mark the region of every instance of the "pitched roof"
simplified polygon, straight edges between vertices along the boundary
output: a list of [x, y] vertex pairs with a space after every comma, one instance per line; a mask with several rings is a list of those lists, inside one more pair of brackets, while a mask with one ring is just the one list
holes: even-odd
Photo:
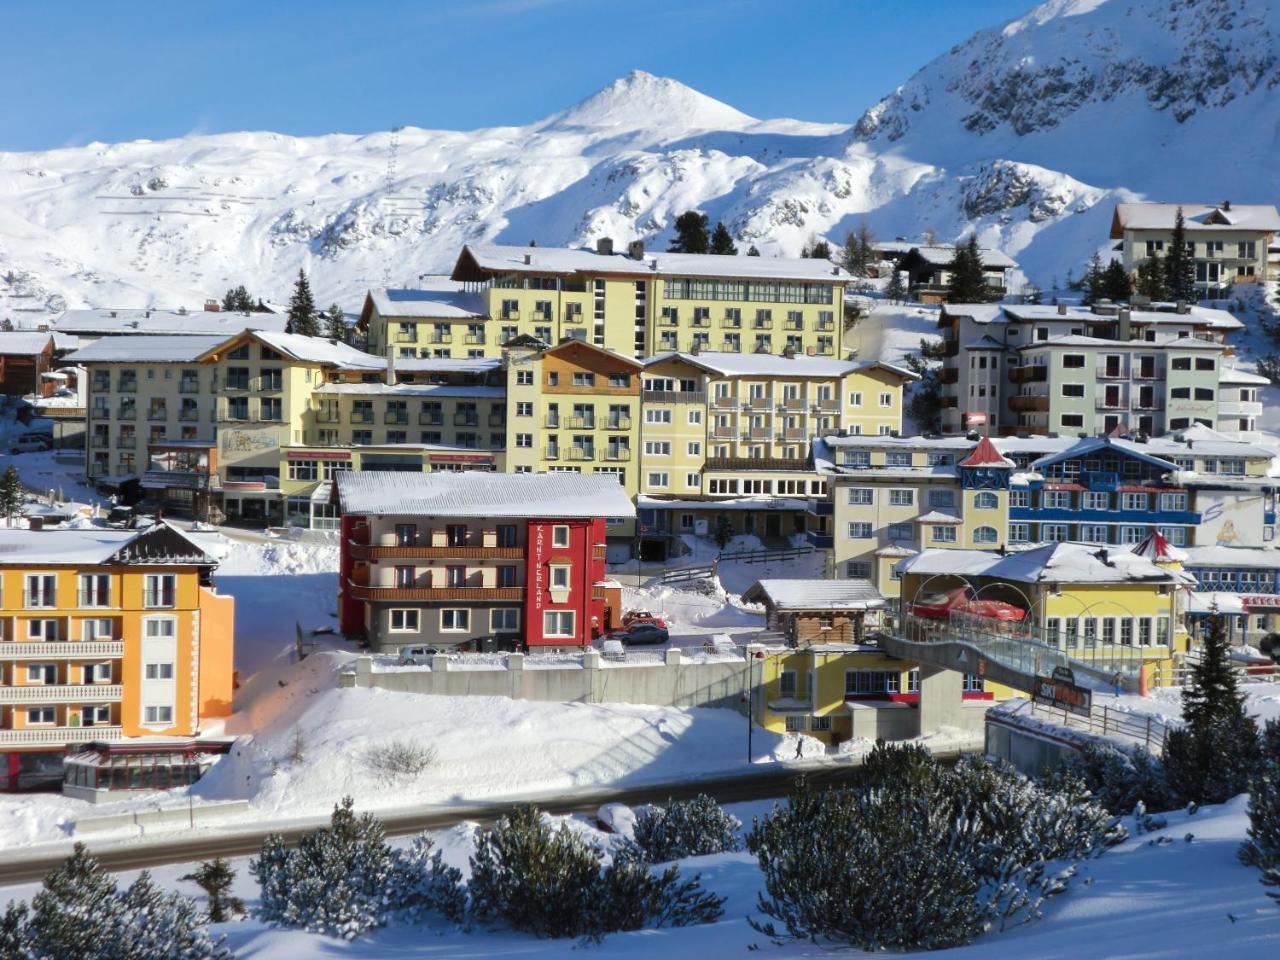
[[742, 594], [743, 601], [751, 603], [760, 602], [779, 610], [864, 610], [884, 607], [886, 600], [867, 579], [773, 579], [759, 579]]
[[351, 369], [379, 370], [386, 368], [386, 359], [368, 354], [340, 341], [323, 337], [313, 337], [279, 331], [248, 330], [235, 337], [222, 338], [212, 347], [205, 351], [206, 354], [225, 349], [241, 335], [254, 339], [291, 358], [306, 363], [326, 364]]
[[43, 353], [49, 346], [52, 336], [48, 331], [0, 331], [0, 355], [27, 356], [33, 356]]
[[1177, 469], [1176, 464], [1145, 452], [1140, 445], [1127, 441], [1119, 440], [1109, 437], [1082, 438], [1065, 448], [1041, 457], [1032, 463], [1032, 468], [1038, 471], [1046, 467], [1063, 461], [1085, 457], [1107, 450], [1113, 451], [1122, 457], [1128, 457], [1140, 460], [1159, 469], [1170, 472]]
[[655, 355], [643, 361], [646, 367], [672, 359], [677, 359], [718, 375], [726, 377], [745, 376], [811, 378], [828, 379], [842, 377], [863, 369], [880, 368], [906, 379], [919, 379], [918, 375], [908, 369], [880, 361], [839, 360], [835, 358], [800, 355], [789, 357], [780, 354], [701, 351], [695, 354], [686, 352], [668, 352]]
[[1137, 545], [1133, 547], [1131, 552], [1137, 556], [1143, 557], [1154, 562], [1179, 562], [1187, 559], [1187, 554], [1182, 550], [1174, 546], [1157, 530], [1153, 528], [1146, 538]]
[[217, 561], [175, 528], [166, 523], [158, 523], [146, 530], [130, 531], [95, 528], [30, 530], [0, 529], [0, 565], [47, 564], [125, 564], [210, 566]]
[[228, 336], [188, 335], [175, 336], [125, 335], [113, 337], [105, 337], [76, 351], [65, 358], [66, 363], [79, 364], [98, 362], [113, 363], [140, 363], [184, 362], [193, 363], [228, 340]]
[[634, 518], [635, 507], [614, 475], [601, 474], [547, 473], [543, 474], [512, 474], [477, 472], [398, 473], [394, 472], [343, 471], [337, 474], [337, 493], [343, 512], [356, 514], [383, 513], [453, 517]]
[[1111, 583], [1120, 582], [1193, 583], [1192, 577], [1156, 565], [1149, 560], [1126, 551], [1117, 551], [1084, 544], [1063, 542], [1043, 545], [1024, 550], [1005, 553], [995, 551], [931, 548], [899, 562], [898, 571], [924, 575], [983, 576], [1024, 583]]
[[1228, 209], [1226, 204], [1164, 203], [1120, 203], [1115, 206], [1111, 236], [1114, 240], [1121, 238], [1125, 229], [1139, 229], [1172, 230], [1178, 209], [1182, 209], [1188, 231], [1215, 230], [1221, 231], [1250, 230], [1269, 232], [1280, 231], [1280, 213], [1272, 204], [1230, 204]]
[[63, 333], [90, 335], [144, 334], [153, 335], [220, 335], [226, 337], [246, 329], [283, 330], [288, 318], [280, 314], [255, 312], [247, 314], [229, 311], [130, 309], [74, 309], [65, 311], [50, 322], [53, 327]]
[[983, 436], [975, 446], [973, 451], [957, 465], [963, 467], [995, 466], [1011, 468], [1015, 465], [1013, 461], [1003, 456], [995, 447], [989, 437]]
[[463, 284], [448, 280], [441, 280], [438, 287], [422, 289], [406, 289], [384, 288], [369, 290], [361, 317], [362, 322], [367, 322], [370, 306], [383, 318], [473, 319], [487, 317], [486, 305], [479, 295], [463, 288]]
[[[954, 261], [957, 245], [929, 245], [917, 244], [904, 251], [908, 254], [915, 253], [928, 263], [940, 266], [945, 266]], [[1001, 251], [994, 248], [979, 247], [980, 257], [984, 267], [1009, 269], [1018, 267], [1017, 262]], [[888, 249], [883, 244], [879, 249]]]

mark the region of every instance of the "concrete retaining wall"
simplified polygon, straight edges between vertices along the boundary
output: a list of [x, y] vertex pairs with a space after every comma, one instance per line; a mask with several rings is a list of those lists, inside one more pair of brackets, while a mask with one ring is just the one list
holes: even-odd
[[489, 669], [462, 669], [446, 656], [435, 656], [430, 667], [404, 668], [383, 672], [374, 670], [372, 657], [357, 658], [354, 671], [339, 675], [339, 686], [380, 688], [400, 692], [452, 696], [498, 696], [547, 702], [623, 703], [687, 707], [724, 707], [746, 713], [743, 697], [747, 659], [686, 660], [677, 649], [665, 651], [665, 661], [651, 664], [605, 664], [595, 650], [584, 653], [580, 664], [568, 662], [562, 665], [530, 667], [522, 654], [507, 655], [505, 665]]
[[74, 832], [76, 836], [137, 827], [138, 832], [146, 832], [146, 827], [157, 827], [168, 828], [197, 825], [207, 821], [249, 812], [248, 800], [231, 801], [164, 808], [113, 815], [81, 818], [75, 821]]

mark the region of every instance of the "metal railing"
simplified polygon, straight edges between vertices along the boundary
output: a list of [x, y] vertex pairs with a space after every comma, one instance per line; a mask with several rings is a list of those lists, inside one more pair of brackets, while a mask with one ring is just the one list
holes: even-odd
[[9, 641], [0, 643], [0, 660], [39, 660], [90, 657], [118, 658], [123, 656], [124, 650], [123, 641]]
[[0, 703], [43, 703], [73, 701], [117, 701], [122, 699], [122, 685], [116, 684], [30, 684], [19, 686], [0, 686]]

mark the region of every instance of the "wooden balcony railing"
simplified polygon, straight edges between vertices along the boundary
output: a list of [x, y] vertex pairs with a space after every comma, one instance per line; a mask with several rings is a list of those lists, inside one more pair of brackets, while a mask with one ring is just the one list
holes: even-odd
[[396, 559], [523, 559], [526, 551], [520, 547], [490, 547], [480, 546], [372, 545], [361, 544], [348, 540], [348, 552], [354, 559], [363, 560]]
[[357, 584], [349, 580], [347, 589], [350, 596], [355, 599], [378, 602], [425, 601], [491, 602], [502, 601], [523, 601], [525, 594], [525, 587], [440, 587], [436, 588], [414, 587], [410, 588], [378, 587]]

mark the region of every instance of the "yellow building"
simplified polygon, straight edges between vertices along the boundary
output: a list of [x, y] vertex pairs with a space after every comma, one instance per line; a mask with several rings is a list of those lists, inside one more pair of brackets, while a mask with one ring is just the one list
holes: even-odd
[[496, 357], [500, 348], [496, 327], [490, 323], [486, 304], [481, 297], [444, 278], [433, 278], [425, 289], [373, 289], [367, 295], [355, 329], [365, 334], [368, 352], [376, 356], [403, 358], [457, 358]]
[[142, 532], [100, 530], [0, 530], [0, 780], [13, 789], [55, 767], [66, 745], [144, 737], [192, 737], [209, 730], [209, 721], [231, 714], [233, 683], [233, 598], [214, 593], [210, 576], [216, 563], [198, 545], [164, 523]]

